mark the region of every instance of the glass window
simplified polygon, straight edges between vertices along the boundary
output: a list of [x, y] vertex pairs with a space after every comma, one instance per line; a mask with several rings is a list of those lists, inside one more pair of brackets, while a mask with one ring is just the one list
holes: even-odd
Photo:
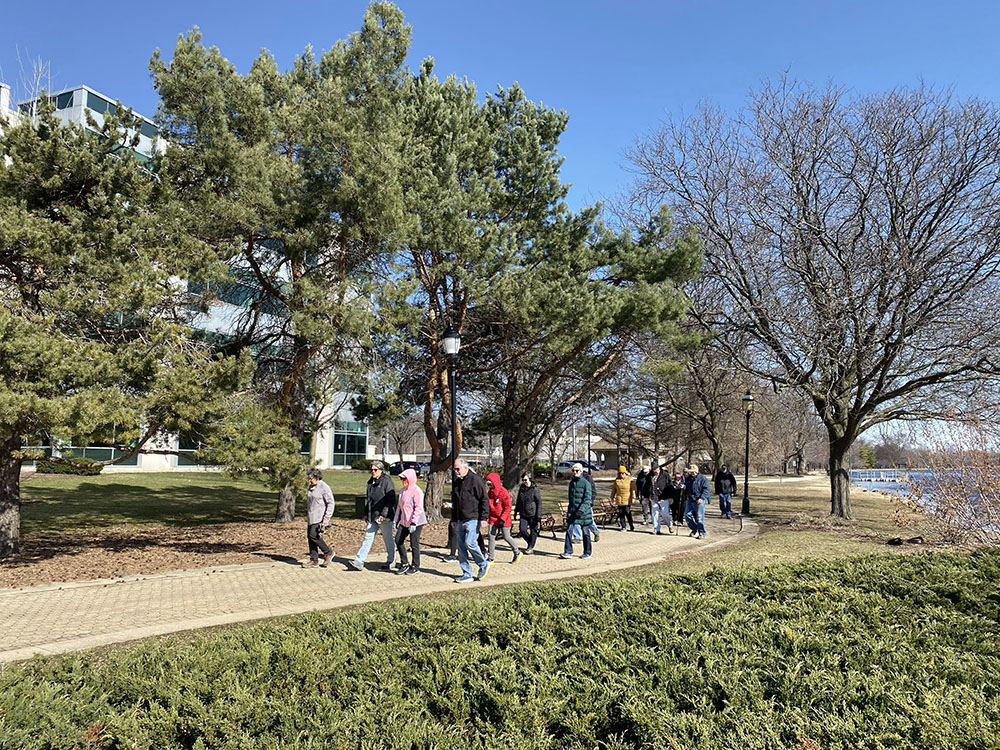
[[106, 112], [113, 114], [116, 112], [116, 105], [91, 92], [87, 92], [87, 100], [86, 105], [89, 109], [102, 114]]
[[73, 103], [73, 91], [65, 92], [59, 95], [56, 99], [56, 109], [65, 109], [71, 107]]
[[153, 124], [143, 121], [140, 127], [140, 133], [145, 136], [151, 139], [157, 135], [157, 128]]

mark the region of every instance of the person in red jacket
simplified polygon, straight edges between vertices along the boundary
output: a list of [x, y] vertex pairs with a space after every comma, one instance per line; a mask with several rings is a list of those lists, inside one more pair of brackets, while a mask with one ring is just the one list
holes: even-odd
[[512, 564], [516, 564], [520, 560], [521, 553], [511, 537], [510, 530], [512, 524], [511, 509], [511, 499], [507, 490], [502, 486], [500, 476], [496, 473], [489, 473], [486, 478], [489, 501], [489, 523], [490, 527], [489, 538], [488, 562], [493, 564], [496, 539], [498, 533], [502, 533], [513, 554]]

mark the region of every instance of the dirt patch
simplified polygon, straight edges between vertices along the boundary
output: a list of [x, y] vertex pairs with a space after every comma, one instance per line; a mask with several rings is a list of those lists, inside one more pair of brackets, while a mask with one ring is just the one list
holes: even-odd
[[[62, 534], [38, 534], [22, 539], [22, 552], [0, 562], [0, 588], [15, 588], [43, 584], [166, 572], [176, 570], [273, 561], [293, 563], [308, 557], [305, 520], [287, 524], [260, 522], [232, 523], [181, 527], [143, 527], [121, 526]], [[323, 537], [342, 561], [354, 556], [365, 534], [362, 520], [336, 520]], [[422, 547], [444, 547], [447, 543], [447, 524], [427, 524], [421, 538]], [[377, 537], [369, 555], [369, 561], [384, 561], [382, 541]]]

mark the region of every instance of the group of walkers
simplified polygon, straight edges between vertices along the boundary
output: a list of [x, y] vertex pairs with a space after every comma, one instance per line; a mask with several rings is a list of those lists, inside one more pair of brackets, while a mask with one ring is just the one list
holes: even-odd
[[[449, 554], [444, 561], [458, 561], [462, 572], [455, 582], [479, 581], [487, 576], [500, 540], [511, 550], [511, 564], [517, 564], [523, 555], [533, 553], [542, 522], [541, 495], [529, 472], [522, 476], [515, 501], [503, 486], [498, 473], [488, 473], [484, 481], [461, 457], [454, 462], [451, 495], [451, 517], [449, 525]], [[685, 521], [692, 537], [705, 538], [705, 511], [711, 501], [708, 478], [693, 464], [672, 476], [658, 465], [644, 466], [634, 479], [622, 465], [611, 489], [611, 498], [618, 511], [618, 525], [621, 530], [635, 531], [632, 503], [639, 500], [645, 526], [652, 522], [654, 534], [673, 534]], [[365, 536], [349, 566], [362, 571], [376, 536], [381, 534], [388, 559], [381, 568], [403, 576], [421, 572], [420, 534], [427, 521], [423, 494], [413, 469], [406, 469], [400, 476], [404, 486], [399, 493], [381, 461], [371, 463], [365, 501]], [[573, 465], [568, 490], [563, 559], [572, 558], [575, 539], [583, 539], [582, 560], [591, 558], [593, 542], [600, 539], [592, 508], [596, 495], [594, 480], [579, 463]], [[308, 472], [307, 523], [309, 558], [304, 567], [327, 567], [334, 553], [321, 536], [329, 525], [334, 509], [334, 496], [317, 468]], [[714, 480], [722, 517], [731, 518], [731, 497], [736, 487], [735, 477], [723, 465]], [[519, 532], [526, 545], [520, 550], [510, 534], [515, 515], [519, 520]], [[405, 547], [408, 538], [412, 561]]]

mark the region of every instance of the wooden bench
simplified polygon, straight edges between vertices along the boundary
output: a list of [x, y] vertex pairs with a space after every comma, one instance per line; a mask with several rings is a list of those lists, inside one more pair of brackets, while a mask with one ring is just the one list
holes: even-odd
[[613, 502], [611, 497], [601, 498], [601, 506], [599, 510], [596, 506], [593, 511], [594, 518], [594, 522], [598, 524], [603, 528], [612, 523], [617, 523], [618, 515], [618, 510], [617, 505]]

